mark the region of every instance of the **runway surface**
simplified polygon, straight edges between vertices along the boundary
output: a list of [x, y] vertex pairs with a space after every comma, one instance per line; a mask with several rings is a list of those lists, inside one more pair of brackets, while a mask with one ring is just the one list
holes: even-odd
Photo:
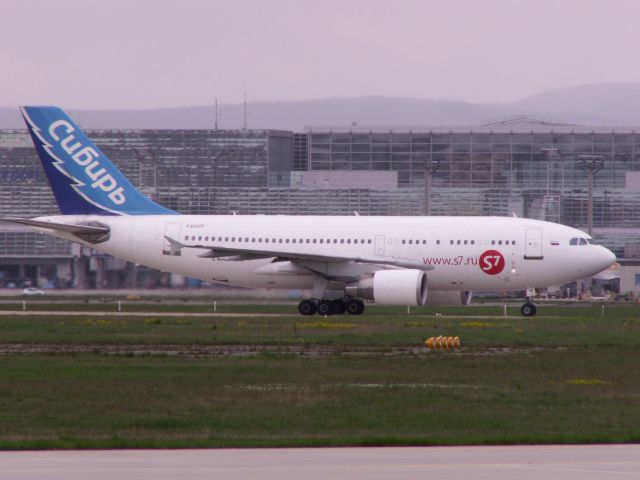
[[203, 478], [280, 480], [285, 479], [392, 479], [396, 480], [433, 478], [459, 479], [526, 480], [530, 479], [597, 480], [616, 478], [640, 478], [640, 445], [597, 445], [593, 446], [519, 446], [497, 447], [417, 447], [280, 449], [174, 450], [50, 451], [0, 452], [0, 478], [16, 480], [79, 480], [176, 479], [199, 479]]
[[146, 312], [134, 311], [130, 312], [124, 311], [57, 311], [53, 310], [49, 311], [39, 310], [0, 310], [0, 316], [96, 316], [119, 317], [125, 316], [128, 317], [145, 317], [149, 316], [164, 317], [290, 317], [299, 316], [299, 313], [218, 313], [211, 312], [207, 313], [199, 312], [176, 312], [150, 311]]

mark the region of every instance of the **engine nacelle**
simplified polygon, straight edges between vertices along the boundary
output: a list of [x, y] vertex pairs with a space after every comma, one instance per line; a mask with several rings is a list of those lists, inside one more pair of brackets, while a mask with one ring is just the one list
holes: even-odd
[[427, 299], [427, 275], [424, 271], [412, 269], [405, 270], [381, 270], [374, 272], [373, 276], [346, 285], [346, 294], [350, 296], [373, 300], [377, 303], [388, 305], [417, 306], [425, 304]]

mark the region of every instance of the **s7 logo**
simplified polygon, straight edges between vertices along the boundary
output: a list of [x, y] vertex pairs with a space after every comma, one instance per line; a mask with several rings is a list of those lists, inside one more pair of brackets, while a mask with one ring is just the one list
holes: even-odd
[[502, 272], [505, 266], [505, 260], [502, 254], [496, 250], [487, 250], [480, 255], [479, 262], [479, 266], [483, 272], [489, 275], [496, 275]]

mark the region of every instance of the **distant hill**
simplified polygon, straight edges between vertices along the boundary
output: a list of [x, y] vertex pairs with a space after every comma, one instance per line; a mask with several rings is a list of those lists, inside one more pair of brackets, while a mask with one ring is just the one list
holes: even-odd
[[610, 84], [587, 85], [555, 89], [527, 97], [509, 105], [513, 108], [534, 113], [541, 112], [556, 112], [559, 116], [563, 112], [576, 118], [591, 120], [591, 123], [602, 125], [640, 125], [640, 83], [614, 83]]
[[[465, 102], [391, 97], [368, 97], [296, 101], [248, 102], [247, 127], [302, 131], [305, 126], [342, 126], [354, 124], [370, 126], [443, 126], [478, 125], [491, 118], [515, 115], [529, 115], [543, 117], [557, 121], [590, 125], [640, 125], [640, 84], [624, 84], [620, 83], [569, 87], [541, 93], [511, 103], [499, 104], [477, 104]], [[213, 106], [139, 110], [94, 110], [70, 111], [73, 118], [86, 128], [154, 128], [158, 129], [183, 128], [191, 129], [214, 128], [214, 111]], [[219, 128], [241, 128], [243, 124], [243, 107], [239, 104], [219, 105]], [[17, 109], [0, 108], [0, 128], [24, 128]]]

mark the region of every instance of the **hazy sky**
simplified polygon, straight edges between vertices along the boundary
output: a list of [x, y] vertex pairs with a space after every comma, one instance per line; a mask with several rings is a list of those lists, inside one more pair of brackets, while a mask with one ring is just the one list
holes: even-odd
[[58, 104], [67, 108], [144, 108], [211, 104], [216, 96], [221, 103], [240, 103], [245, 89], [249, 100], [287, 100], [375, 95], [461, 100], [477, 102], [506, 102], [556, 87], [605, 82], [640, 82], [640, 26], [640, 1], [632, 0], [251, 0], [174, 0], [0, 0], [0, 107], [27, 104]]

